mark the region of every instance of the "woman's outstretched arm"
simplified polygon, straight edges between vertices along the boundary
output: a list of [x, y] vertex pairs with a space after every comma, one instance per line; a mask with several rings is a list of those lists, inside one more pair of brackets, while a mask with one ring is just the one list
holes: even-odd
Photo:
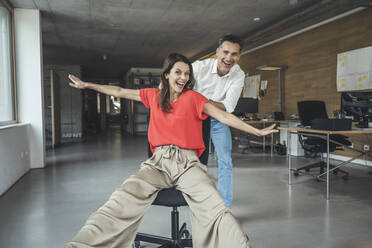
[[204, 106], [203, 111], [206, 114], [216, 119], [222, 123], [229, 126], [254, 135], [259, 136], [264, 136], [269, 134], [278, 132], [279, 131], [273, 128], [275, 128], [275, 124], [263, 129], [258, 129], [244, 122], [234, 115], [224, 111], [214, 106], [210, 103], [206, 103]]
[[69, 73], [69, 78], [71, 82], [68, 84], [72, 87], [80, 89], [91, 89], [95, 91], [120, 98], [124, 98], [130, 100], [141, 101], [140, 95], [139, 94], [139, 90], [133, 89], [127, 89], [116, 86], [107, 85], [93, 84], [95, 83], [85, 82], [83, 81], [79, 78], [70, 74]]

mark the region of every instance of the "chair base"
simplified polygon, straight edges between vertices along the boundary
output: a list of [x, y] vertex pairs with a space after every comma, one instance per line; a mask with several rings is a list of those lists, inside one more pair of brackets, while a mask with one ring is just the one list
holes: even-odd
[[132, 247], [135, 248], [140, 248], [140, 242], [146, 242], [154, 244], [158, 244], [161, 245], [157, 248], [179, 248], [192, 247], [192, 241], [190, 233], [187, 229], [185, 222], [179, 229], [179, 214], [177, 210], [177, 207], [173, 207], [171, 219], [172, 223], [171, 229], [172, 233], [172, 237], [170, 238], [142, 233], [137, 233], [134, 243]]
[[[324, 161], [320, 161], [320, 162], [304, 166], [294, 170], [294, 172], [293, 172], [295, 176], [298, 176], [301, 170], [306, 170], [304, 171], [308, 172], [311, 170], [309, 169], [318, 168], [320, 169], [320, 174], [324, 173], [324, 171], [327, 165], [326, 164]], [[337, 169], [333, 170], [334, 175], [335, 174], [339, 173], [339, 172], [344, 174], [341, 179], [348, 180], [348, 177], [349, 173], [341, 169]], [[330, 169], [332, 169], [336, 167], [330, 164]]]

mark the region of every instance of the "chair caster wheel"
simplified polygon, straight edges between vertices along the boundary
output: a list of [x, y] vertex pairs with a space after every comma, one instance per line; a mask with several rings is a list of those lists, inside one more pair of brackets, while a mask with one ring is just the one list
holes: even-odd
[[298, 171], [295, 171], [293, 172], [294, 176], [299, 176], [299, 175]]
[[140, 248], [140, 241], [134, 241], [132, 245], [132, 248]]
[[320, 177], [317, 176], [316, 179], [316, 181], [320, 182], [320, 180], [321, 182]]
[[185, 239], [189, 239], [190, 237], [190, 232], [188, 230], [184, 230], [181, 234], [181, 238]]
[[338, 171], [334, 170], [333, 173], [335, 175], [339, 174], [338, 173]]

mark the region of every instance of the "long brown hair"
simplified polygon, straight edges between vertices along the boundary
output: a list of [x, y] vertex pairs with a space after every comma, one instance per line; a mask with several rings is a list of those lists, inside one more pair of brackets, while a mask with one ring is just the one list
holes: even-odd
[[188, 65], [190, 70], [189, 80], [188, 81], [185, 85], [183, 89], [183, 92], [187, 90], [189, 90], [193, 89], [195, 83], [192, 66], [189, 60], [184, 55], [177, 53], [172, 53], [168, 55], [163, 64], [163, 70], [161, 74], [161, 87], [158, 101], [164, 113], [169, 113], [172, 109], [170, 103], [170, 88], [168, 79], [166, 79], [166, 74], [169, 74], [175, 63], [180, 62], [182, 62]]

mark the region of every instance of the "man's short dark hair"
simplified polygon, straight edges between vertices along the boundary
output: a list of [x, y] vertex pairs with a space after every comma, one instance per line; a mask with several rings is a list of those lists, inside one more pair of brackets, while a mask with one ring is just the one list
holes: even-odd
[[240, 51], [242, 50], [244, 43], [244, 41], [239, 37], [235, 35], [230, 34], [226, 34], [228, 35], [225, 35], [219, 39], [218, 47], [220, 47], [223, 43], [223, 42], [227, 41], [233, 43], [237, 43], [240, 47]]

